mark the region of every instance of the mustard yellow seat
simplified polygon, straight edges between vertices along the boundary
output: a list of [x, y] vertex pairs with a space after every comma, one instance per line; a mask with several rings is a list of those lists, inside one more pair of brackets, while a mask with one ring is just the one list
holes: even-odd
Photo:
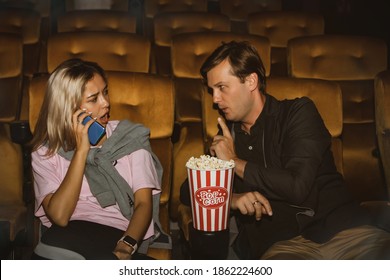
[[1, 252], [1, 256], [7, 258], [13, 258], [15, 249], [15, 241], [18, 234], [27, 230], [27, 208], [23, 198], [23, 157], [21, 147], [11, 141], [10, 130], [9, 125], [5, 123], [0, 123], [0, 155], [2, 159], [0, 162], [0, 190], [1, 194], [0, 199], [0, 223], [1, 231], [4, 235], [1, 236], [3, 246], [7, 241], [11, 243], [10, 251], [11, 255], [9, 256], [4, 256], [8, 252]]
[[343, 101], [343, 157], [345, 181], [358, 201], [377, 200], [387, 199], [387, 193], [378, 155], [375, 132], [374, 95], [374, 79], [377, 73], [387, 69], [387, 45], [382, 39], [365, 36], [337, 35], [317, 35], [290, 39], [287, 48], [287, 55], [289, 75], [298, 78], [317, 78], [331, 80], [336, 82], [341, 86]]
[[13, 8], [31, 10], [38, 12], [41, 18], [40, 35], [41, 40], [46, 41], [47, 37], [51, 31], [50, 21], [52, 16], [51, 11], [51, 0], [1, 0], [0, 4], [2, 8]]
[[21, 36], [17, 34], [0, 33], [0, 111], [0, 122], [11, 122], [19, 119], [20, 107], [22, 96], [23, 63], [23, 40]]
[[62, 32], [89, 31], [108, 31], [113, 32], [136, 33], [136, 17], [131, 15], [127, 11], [107, 10], [73, 10], [60, 15], [57, 18], [57, 32], [61, 33]]
[[293, 11], [285, 11], [280, 10], [276, 11], [263, 11], [249, 14], [247, 21], [249, 33], [264, 36], [270, 39], [271, 47], [271, 76], [287, 76], [287, 60], [286, 55], [287, 41], [293, 38], [304, 36], [324, 34], [324, 18], [321, 14]]
[[[136, 73], [113, 71], [107, 71], [108, 78], [111, 110], [111, 119], [115, 120], [128, 119], [134, 122], [142, 123], [151, 130], [150, 140], [153, 151], [157, 155], [163, 166], [164, 171], [162, 181], [162, 193], [160, 199], [160, 221], [166, 234], [170, 232], [168, 209], [168, 205], [171, 187], [173, 162], [173, 148], [171, 140], [171, 136], [173, 131], [174, 113], [174, 96], [173, 87], [171, 79], [151, 74], [143, 73]], [[29, 93], [30, 95], [30, 127], [34, 130], [42, 102], [48, 75], [37, 77], [32, 80]], [[151, 248], [147, 254], [157, 259], [171, 259], [171, 250]]]
[[207, 12], [207, 0], [144, 0], [143, 19], [143, 34], [152, 41], [154, 37], [153, 18], [158, 14], [168, 12], [196, 11], [200, 11]]
[[156, 73], [164, 75], [172, 75], [171, 62], [171, 55], [170, 55], [172, 43], [172, 37], [178, 34], [194, 32], [221, 31], [230, 32], [230, 19], [225, 15], [207, 12], [195, 11], [185, 11], [183, 12], [166, 12], [155, 15], [153, 19], [154, 27], [154, 55], [156, 66]]
[[128, 5], [129, 0], [118, 0], [102, 1], [96, 0], [92, 1], [88, 0], [65, 0], [65, 9], [68, 13], [68, 11], [79, 10], [91, 10], [95, 9], [110, 10], [127, 11], [129, 6]]
[[284, 1], [278, 0], [225, 0], [219, 1], [220, 11], [221, 13], [226, 15], [230, 18], [231, 22], [231, 28], [232, 32], [239, 33], [248, 33], [247, 25], [247, 21], [249, 14], [258, 12], [263, 11], [277, 11], [282, 10], [282, 2]]
[[[23, 119], [27, 118], [28, 114], [28, 97], [26, 88], [30, 78], [36, 73], [40, 72], [41, 58], [44, 42], [41, 37], [41, 17], [38, 11], [31, 9], [15, 6], [7, 7], [7, 6], [0, 9], [0, 33], [13, 33], [21, 36], [23, 44], [23, 71], [24, 81], [22, 89], [22, 99], [20, 107], [20, 117]], [[6, 46], [2, 46], [3, 49]]]
[[52, 35], [48, 38], [47, 68], [50, 73], [63, 61], [72, 58], [79, 58], [98, 62], [102, 67], [108, 71], [126, 71], [148, 73], [149, 71], [151, 45], [150, 41], [142, 36], [135, 34], [117, 32], [91, 31], [85, 31], [81, 32], [65, 32]]
[[0, 9], [0, 32], [19, 34], [23, 40], [23, 71], [24, 75], [30, 77], [39, 70], [39, 63], [41, 43], [40, 42], [40, 36], [41, 18], [40, 14], [36, 11], [29, 9], [7, 7]]

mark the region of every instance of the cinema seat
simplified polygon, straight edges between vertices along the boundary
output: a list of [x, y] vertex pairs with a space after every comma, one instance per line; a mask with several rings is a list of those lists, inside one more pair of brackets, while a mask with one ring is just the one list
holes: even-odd
[[57, 33], [68, 32], [93, 31], [108, 31], [113, 32], [136, 33], [136, 17], [132, 16], [127, 12], [123, 11], [109, 10], [75, 10], [64, 13], [58, 16], [57, 21]]
[[290, 39], [287, 47], [288, 70], [290, 76], [297, 78], [316, 78], [330, 80], [338, 83], [342, 89], [343, 107], [343, 151], [344, 173], [346, 184], [358, 201], [387, 200], [387, 192], [379, 158], [375, 129], [374, 96], [374, 79], [377, 73], [384, 71], [387, 67], [387, 45], [382, 39], [368, 36], [336, 35], [315, 35]]
[[102, 67], [108, 71], [124, 71], [149, 73], [151, 44], [149, 40], [139, 35], [119, 32], [89, 31], [81, 32], [67, 32], [55, 34], [49, 37], [48, 42], [47, 63], [48, 73], [52, 72], [61, 62], [71, 58], [79, 58], [98, 62]]
[[23, 184], [24, 180], [23, 169], [23, 158], [21, 146], [12, 142], [10, 132], [10, 125], [5, 123], [0, 123], [0, 155], [2, 159], [0, 162], [0, 190], [1, 194], [0, 199], [0, 224], [1, 240], [0, 245], [1, 251], [0, 255], [2, 259], [6, 259], [21, 258], [15, 255], [16, 247], [23, 244], [19, 240], [19, 236], [24, 234], [27, 230], [27, 218], [28, 214], [26, 205], [23, 198]]
[[226, 15], [230, 18], [231, 22], [231, 31], [235, 33], [245, 34], [248, 33], [247, 23], [248, 17], [251, 13], [254, 13], [262, 11], [277, 11], [282, 10], [282, 2], [284, 1], [278, 0], [223, 0], [224, 1], [219, 1], [220, 11], [222, 14]]
[[9, 123], [19, 119], [22, 96], [23, 63], [23, 40], [21, 36], [17, 34], [0, 33], [0, 111], [0, 122]]
[[144, 1], [143, 26], [143, 35], [148, 38], [152, 41], [154, 37], [153, 18], [158, 14], [168, 12], [198, 11], [207, 12], [207, 0], [148, 0]]
[[167, 12], [158, 14], [153, 18], [154, 28], [154, 42], [153, 54], [156, 65], [156, 73], [163, 75], [172, 75], [171, 55], [172, 37], [178, 34], [197, 32], [220, 31], [224, 31], [226, 32], [230, 31], [230, 21], [228, 17], [224, 15], [214, 13], [193, 11], [186, 11], [182, 12]]
[[271, 45], [271, 76], [287, 76], [287, 63], [286, 52], [288, 40], [297, 37], [324, 34], [324, 17], [320, 14], [292, 11], [280, 11], [265, 11], [249, 14], [247, 21], [249, 34], [254, 34], [267, 37], [270, 41]]

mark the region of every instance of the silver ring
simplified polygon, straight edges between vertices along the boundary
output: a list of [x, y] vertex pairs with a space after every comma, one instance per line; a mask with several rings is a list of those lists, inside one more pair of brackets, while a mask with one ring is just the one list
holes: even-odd
[[259, 203], [260, 203], [260, 202], [256, 200], [257, 201], [255, 201], [252, 203], [254, 206]]

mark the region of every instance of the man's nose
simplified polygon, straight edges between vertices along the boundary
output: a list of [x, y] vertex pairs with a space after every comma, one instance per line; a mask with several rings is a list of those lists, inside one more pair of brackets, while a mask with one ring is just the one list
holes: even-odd
[[216, 103], [220, 102], [221, 100], [221, 96], [219, 92], [215, 90], [214, 89], [213, 96], [213, 102]]

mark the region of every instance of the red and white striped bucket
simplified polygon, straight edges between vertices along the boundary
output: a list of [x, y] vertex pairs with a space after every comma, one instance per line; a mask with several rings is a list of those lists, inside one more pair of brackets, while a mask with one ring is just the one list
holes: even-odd
[[234, 176], [234, 168], [230, 168], [217, 170], [202, 170], [187, 168], [189, 183], [192, 209], [193, 225], [195, 229], [203, 231], [221, 231], [227, 229], [229, 220], [231, 196]]

